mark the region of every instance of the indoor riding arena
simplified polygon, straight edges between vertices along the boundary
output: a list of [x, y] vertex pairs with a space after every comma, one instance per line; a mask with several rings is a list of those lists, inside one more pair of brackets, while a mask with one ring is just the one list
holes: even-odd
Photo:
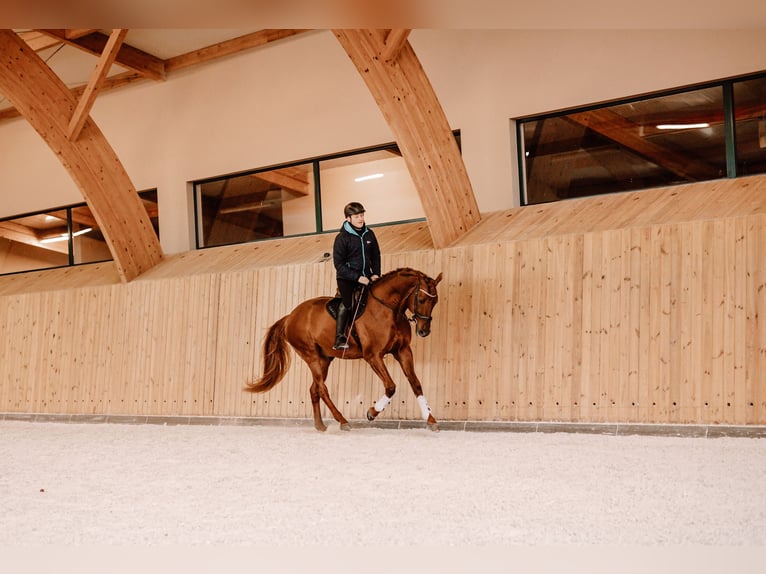
[[[187, 548], [178, 564], [201, 567], [199, 549], [232, 547], [215, 569], [259, 564], [268, 570], [312, 568], [421, 571], [432, 565], [464, 571], [487, 559], [486, 571], [533, 570], [536, 564], [557, 572], [660, 570], [670, 564], [663, 550], [682, 550], [683, 561], [673, 571], [758, 572], [766, 533], [766, 172], [693, 178], [677, 151], [669, 163], [680, 182], [535, 202], [519, 200], [519, 169], [533, 182], [530, 164], [511, 167], [512, 158], [481, 157], [489, 116], [503, 116], [505, 145], [521, 145], [507, 129], [535, 111], [525, 99], [488, 104], [484, 115], [471, 116], [450, 76], [453, 65], [483, 84], [470, 59], [485, 53], [487, 69], [501, 64], [495, 49], [520, 40], [501, 31], [472, 44], [480, 34], [413, 30], [326, 29], [219, 41], [218, 50], [180, 55], [146, 60], [141, 75], [163, 62], [164, 85], [113, 77], [98, 69], [130, 64], [123, 49], [132, 32], [102, 31], [95, 75], [80, 92], [50, 71], [56, 60], [19, 31], [0, 30], [0, 91], [9, 110], [0, 110], [0, 140], [14, 141], [50, 173], [27, 172], [32, 190], [62, 180], [87, 203], [58, 209], [68, 220], [70, 263], [0, 273], [0, 546], [13, 552], [51, 548], [33, 559], [42, 566], [67, 560], [67, 548]], [[363, 200], [382, 253], [383, 274], [408, 268], [431, 280], [429, 315], [418, 318], [417, 286], [390, 307], [393, 318], [431, 319], [429, 336], [412, 335], [413, 368], [424, 393], [419, 400], [394, 354], [383, 359], [397, 389], [388, 402], [382, 381], [367, 362], [321, 347], [320, 354], [333, 356], [326, 383], [329, 396], [352, 427], [345, 430], [322, 402], [323, 433], [312, 422], [312, 371], [291, 347], [284, 379], [265, 393], [246, 392], [264, 374], [264, 339], [271, 326], [307, 299], [335, 295], [336, 273], [331, 253], [344, 202]], [[333, 191], [331, 170], [352, 160], [329, 155], [337, 149], [359, 151], [367, 137], [399, 146], [387, 156], [403, 162], [421, 216], [377, 220], [386, 204], [370, 195], [342, 196], [317, 211], [315, 232], [289, 231], [298, 217], [314, 226], [314, 211], [295, 208], [301, 202]], [[293, 139], [253, 144], [250, 155], [237, 155], [260, 120], [267, 135], [275, 128], [258, 109], [241, 137], [232, 114], [248, 115], [225, 99], [214, 112], [198, 93], [209, 80], [223, 82], [246, 67], [275, 80], [274, 115], [291, 105]], [[5, 191], [18, 179], [11, 148], [0, 162], [0, 192], [8, 202], [0, 213], [0, 266], [31, 260], [44, 231], [32, 229], [37, 207]], [[231, 200], [215, 175], [244, 173], [248, 167], [269, 166], [257, 185], [281, 186], [282, 226], [270, 236], [235, 241], [234, 234], [275, 196]], [[310, 113], [278, 69], [320, 73], [304, 61], [311, 54], [327, 54], [358, 113], [336, 131], [321, 122], [345, 117], [339, 92], [320, 88]], [[101, 231], [109, 258], [75, 264], [83, 208]], [[157, 137], [174, 146], [160, 154], [146, 127], [145, 157], [129, 101], [145, 111], [172, 101], [175, 109], [155, 118]], [[711, 71], [690, 56], [682, 85], [736, 74], [724, 65]], [[635, 134], [618, 142], [641, 153], [644, 162], [660, 162], [657, 142], [639, 144]], [[49, 30], [42, 35], [67, 45], [95, 38], [93, 31]], [[190, 149], [204, 129], [212, 157]], [[284, 550], [295, 547], [316, 550], [318, 564]], [[630, 95], [662, 86], [631, 86], [625, 78], [616, 87]], [[536, 159], [534, 177], [564, 161]], [[482, 170], [491, 163], [504, 165], [494, 183]], [[148, 187], [157, 189], [155, 212], [145, 210]], [[47, 207], [69, 205], [67, 197], [39, 199]], [[196, 222], [212, 205], [222, 220]], [[497, 199], [489, 190], [508, 185], [508, 200]], [[566, 102], [549, 101], [538, 112], [564, 109]], [[617, 98], [604, 91], [580, 105]], [[305, 112], [307, 141], [295, 141]], [[580, 37], [576, 50], [602, 52]], [[581, 562], [577, 549], [602, 549]], [[374, 421], [367, 420], [372, 405], [383, 405]], [[599, 114], [585, 110], [593, 132]], [[205, 129], [193, 123], [206, 109]], [[330, 144], [310, 134], [329, 132]]]
[[[371, 426], [363, 415], [382, 393], [382, 384], [364, 361], [334, 361], [327, 384], [337, 405], [352, 422], [352, 431], [343, 433], [330, 417], [327, 433], [316, 432], [310, 422], [309, 371], [296, 356], [284, 381], [262, 396], [243, 392], [244, 383], [260, 375], [260, 343], [268, 326], [304, 299], [324, 294], [332, 281], [331, 262], [309, 261], [325, 251], [332, 236], [291, 240], [170, 257], [131, 283], [120, 284], [112, 264], [4, 278], [2, 284], [3, 455], [6, 502], [1, 543], [266, 544], [452, 544], [763, 545], [766, 524], [764, 390], [757, 380], [764, 367], [764, 331], [757, 317], [764, 307], [764, 261], [766, 245], [766, 178], [749, 179], [741, 213], [728, 201], [726, 216], [713, 218], [739, 181], [656, 190], [598, 200], [492, 214], [453, 248], [407, 250], [407, 244], [428, 242], [424, 224], [381, 229], [385, 269], [407, 266], [443, 275], [430, 337], [413, 341], [417, 373], [442, 432], [428, 432], [408, 383], [392, 359], [386, 359], [398, 389], [390, 405]], [[613, 229], [608, 217], [587, 217], [589, 208], [619, 214], [643, 200], [657, 207], [637, 210], [640, 226]], [[696, 198], [688, 218], [669, 222], [664, 201], [683, 205], [685, 195]]]

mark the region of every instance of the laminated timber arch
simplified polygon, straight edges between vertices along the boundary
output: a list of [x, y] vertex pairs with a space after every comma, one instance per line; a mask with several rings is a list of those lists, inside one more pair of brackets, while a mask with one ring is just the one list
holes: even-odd
[[419, 194], [430, 228], [435, 247], [442, 248], [452, 244], [480, 221], [479, 209], [460, 152], [440, 103], [413, 49], [407, 40], [407, 31], [398, 30], [350, 29], [338, 29], [333, 32], [362, 77], [393, 132]]
[[93, 120], [87, 116], [76, 137], [70, 138], [70, 122], [74, 116], [78, 103], [68, 88], [24, 41], [13, 30], [0, 30], [0, 90], [36, 130], [60, 160], [83, 194], [105, 238], [122, 281], [127, 283], [162, 260], [162, 250], [147, 214], [130, 179], [116, 154]]

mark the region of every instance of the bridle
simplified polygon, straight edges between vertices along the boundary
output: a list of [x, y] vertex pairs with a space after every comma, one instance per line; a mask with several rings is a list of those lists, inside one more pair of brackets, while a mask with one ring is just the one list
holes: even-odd
[[[437, 294], [432, 294], [421, 286], [422, 278], [419, 278], [417, 284], [413, 286], [411, 290], [403, 297], [401, 301], [407, 301], [411, 298], [416, 297], [418, 292], [422, 292], [427, 296], [431, 298], [436, 298]], [[424, 315], [417, 312], [417, 300], [415, 299], [412, 303], [413, 312], [411, 311], [412, 315], [410, 317], [406, 317], [408, 321], [415, 322], [419, 319], [428, 323], [432, 322], [432, 317], [429, 315]], [[373, 289], [369, 289], [369, 295], [386, 307], [390, 309], [396, 314], [397, 310], [387, 302], [378, 297], [374, 292]]]
[[436, 298], [437, 295], [429, 293], [429, 292], [421, 287], [419, 282], [417, 286], [414, 288], [408, 296], [408, 298], [411, 297], [415, 298], [412, 305], [413, 311], [411, 311], [412, 315], [407, 319], [411, 322], [415, 322], [419, 319], [426, 322], [429, 325], [433, 318], [429, 315], [424, 315], [420, 314], [416, 311], [417, 307], [417, 293], [420, 292], [431, 298]]

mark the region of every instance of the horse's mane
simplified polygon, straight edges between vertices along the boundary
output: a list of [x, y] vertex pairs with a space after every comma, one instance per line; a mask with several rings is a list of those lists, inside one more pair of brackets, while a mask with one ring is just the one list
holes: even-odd
[[380, 277], [378, 281], [385, 281], [389, 279], [403, 275], [417, 276], [420, 277], [425, 275], [422, 272], [408, 267], [403, 267], [388, 272], [384, 274]]

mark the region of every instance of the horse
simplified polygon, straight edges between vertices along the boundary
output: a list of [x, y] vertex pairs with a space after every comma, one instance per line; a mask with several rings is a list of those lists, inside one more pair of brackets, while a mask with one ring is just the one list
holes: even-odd
[[[385, 274], [365, 288], [366, 292], [356, 304], [348, 335], [349, 349], [333, 350], [337, 322], [327, 309], [332, 297], [317, 297], [304, 301], [270, 326], [263, 341], [263, 370], [260, 380], [247, 382], [244, 390], [253, 393], [267, 392], [281, 381], [289, 368], [291, 360], [288, 343], [309, 368], [313, 377], [309, 391], [313, 410], [314, 428], [322, 433], [327, 429], [320, 412], [320, 399], [325, 403], [343, 431], [352, 429], [347, 420], [332, 401], [325, 383], [331, 362], [335, 359], [364, 359], [383, 382], [385, 392], [365, 414], [371, 423], [388, 405], [397, 388], [383, 361], [385, 355], [392, 354], [401, 367], [418, 401], [422, 417], [430, 431], [438, 431], [439, 427], [424, 396], [421, 384], [415, 372], [411, 343], [412, 331], [409, 323], [414, 321], [416, 334], [421, 338], [430, 335], [433, 310], [438, 301], [437, 285], [442, 279], [441, 273], [434, 279], [419, 271], [409, 268], [400, 268]], [[363, 298], [365, 310], [357, 316]]]

